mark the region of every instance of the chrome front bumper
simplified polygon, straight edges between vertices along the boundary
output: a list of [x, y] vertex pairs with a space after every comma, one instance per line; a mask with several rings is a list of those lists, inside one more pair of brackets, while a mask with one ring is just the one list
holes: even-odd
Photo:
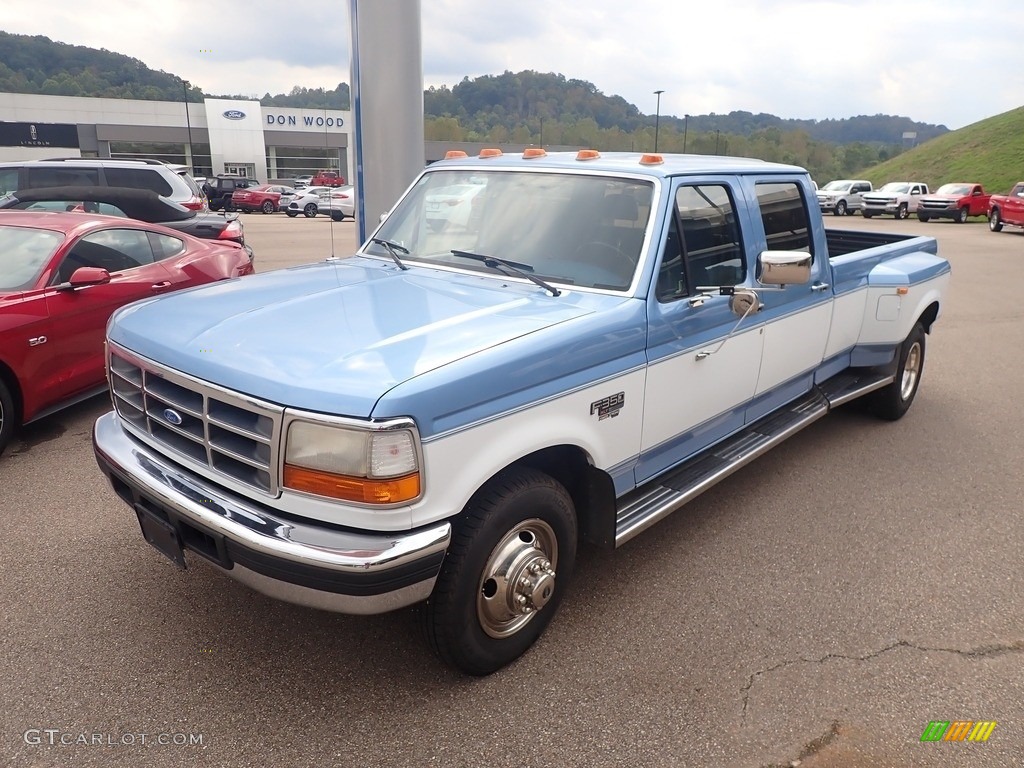
[[99, 417], [92, 432], [96, 460], [119, 497], [136, 510], [136, 514], [162, 530], [182, 557], [174, 559], [184, 566], [183, 550], [197, 554], [231, 577], [271, 597], [306, 606], [352, 614], [382, 613], [425, 600], [431, 593], [451, 537], [451, 525], [446, 522], [415, 531], [391, 533], [355, 533], [312, 521], [294, 519], [223, 489], [169, 461], [155, 451], [131, 438], [122, 428], [115, 412]]

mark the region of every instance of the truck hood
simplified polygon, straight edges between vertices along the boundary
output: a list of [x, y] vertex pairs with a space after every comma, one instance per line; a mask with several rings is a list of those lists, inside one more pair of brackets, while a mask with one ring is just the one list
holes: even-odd
[[315, 411], [367, 417], [381, 395], [402, 382], [488, 348], [592, 312], [594, 307], [567, 292], [556, 298], [536, 286], [417, 267], [404, 271], [374, 259], [354, 257], [232, 280], [132, 304], [116, 312], [108, 327], [108, 338], [131, 351], [198, 378], [275, 403]]

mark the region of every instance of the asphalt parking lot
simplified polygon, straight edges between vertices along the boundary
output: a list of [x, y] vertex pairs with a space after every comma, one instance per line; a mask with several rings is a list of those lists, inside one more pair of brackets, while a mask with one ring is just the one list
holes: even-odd
[[[584, 549], [560, 614], [532, 652], [490, 678], [468, 679], [439, 666], [420, 639], [412, 609], [372, 618], [334, 615], [271, 601], [201, 566], [179, 573], [145, 544], [132, 512], [108, 489], [91, 456], [90, 427], [109, 404], [101, 397], [28, 427], [0, 461], [0, 611], [4, 625], [0, 666], [0, 766], [62, 766], [766, 766], [1024, 766], [1024, 526], [1021, 521], [1024, 444], [1020, 400], [1024, 378], [1024, 233], [991, 233], [980, 219], [967, 224], [828, 217], [826, 226], [933, 234], [954, 267], [949, 301], [928, 342], [924, 379], [914, 407], [900, 423], [880, 423], [851, 406], [823, 419], [614, 553]], [[244, 220], [260, 271], [352, 252], [355, 223], [251, 214]], [[932, 720], [998, 721], [987, 743], [921, 743], [924, 727]]]

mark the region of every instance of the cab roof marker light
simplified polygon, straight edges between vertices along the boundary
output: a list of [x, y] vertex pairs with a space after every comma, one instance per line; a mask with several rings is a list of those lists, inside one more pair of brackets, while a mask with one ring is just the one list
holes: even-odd
[[468, 154], [462, 150], [448, 150], [445, 155], [445, 160], [467, 158]]
[[523, 159], [530, 159], [542, 157], [546, 157], [547, 153], [543, 148], [526, 148], [522, 154]]
[[497, 157], [501, 157], [503, 153], [500, 149], [496, 148], [483, 148], [479, 154], [479, 158], [483, 159]]
[[582, 149], [577, 152], [576, 160], [581, 161], [600, 159], [601, 155], [597, 150], [591, 149]]
[[641, 157], [639, 161], [641, 165], [652, 165], [663, 164], [664, 160], [661, 154], [644, 153]]

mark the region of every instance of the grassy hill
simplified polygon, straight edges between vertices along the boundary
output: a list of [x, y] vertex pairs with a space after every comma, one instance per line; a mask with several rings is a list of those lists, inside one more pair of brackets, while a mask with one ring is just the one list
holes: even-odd
[[978, 122], [936, 138], [860, 173], [858, 177], [868, 179], [876, 186], [889, 181], [924, 181], [933, 190], [943, 183], [960, 181], [982, 183], [987, 192], [1005, 193], [1017, 182], [1024, 178], [1024, 106]]

